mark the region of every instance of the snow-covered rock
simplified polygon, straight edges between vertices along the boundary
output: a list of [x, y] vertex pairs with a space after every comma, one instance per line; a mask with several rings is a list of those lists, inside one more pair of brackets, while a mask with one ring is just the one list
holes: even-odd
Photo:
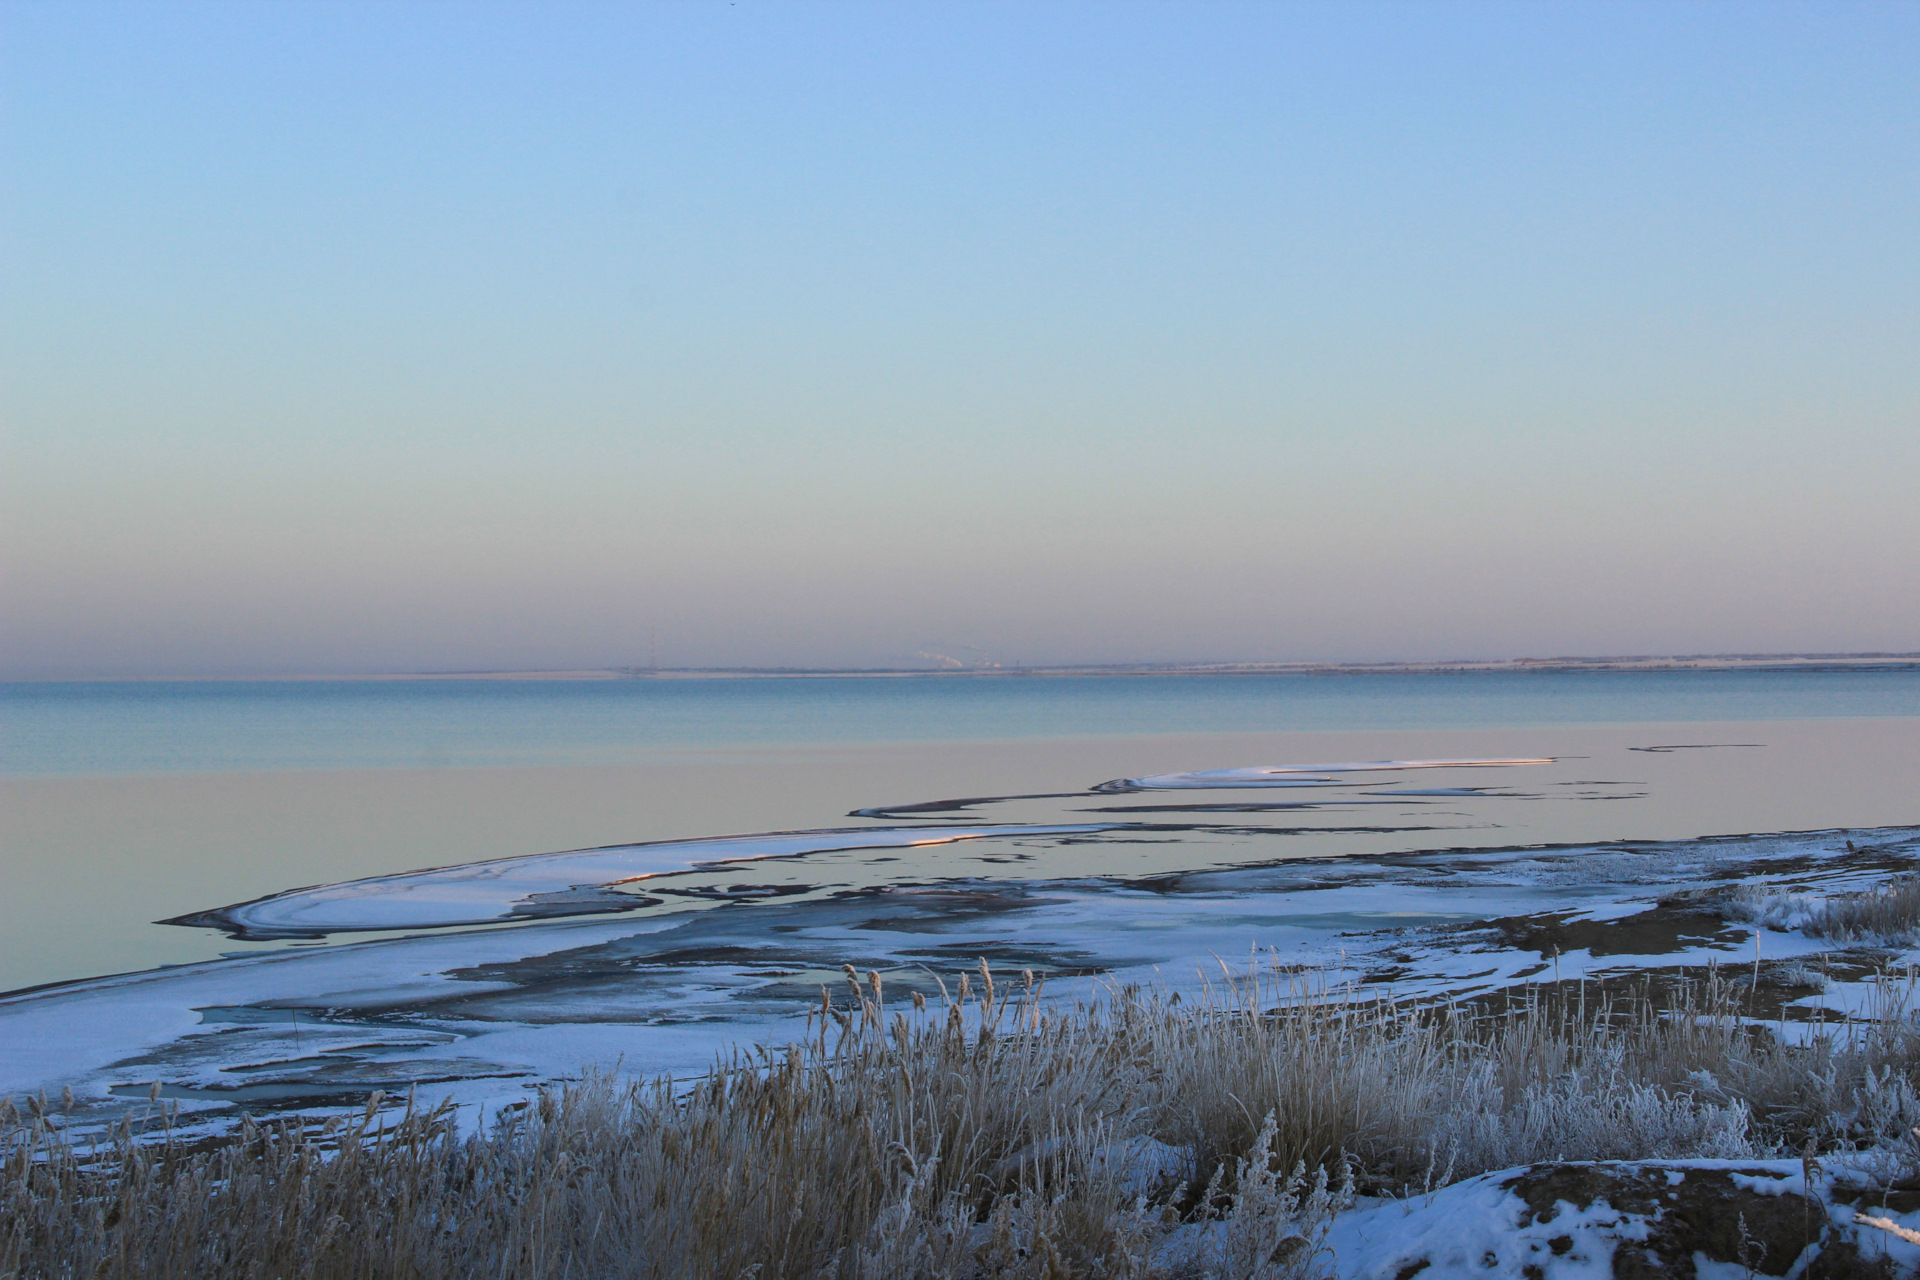
[[1325, 1240], [1325, 1263], [1340, 1280], [1450, 1280], [1456, 1277], [1524, 1277], [1528, 1280], [1576, 1280], [1779, 1276], [1802, 1280], [1910, 1276], [1920, 1272], [1920, 1248], [1854, 1220], [1861, 1211], [1920, 1226], [1920, 1195], [1913, 1190], [1872, 1189], [1814, 1168], [1811, 1194], [1800, 1161], [1672, 1161], [1543, 1163], [1485, 1174], [1425, 1196], [1358, 1207], [1337, 1216]]

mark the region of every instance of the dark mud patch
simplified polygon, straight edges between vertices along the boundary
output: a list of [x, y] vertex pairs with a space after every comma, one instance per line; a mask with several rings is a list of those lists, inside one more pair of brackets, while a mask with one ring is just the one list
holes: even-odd
[[[1551, 968], [1549, 964], [1512, 976], [1508, 985], [1458, 999], [1460, 1005], [1492, 1014], [1510, 1014], [1519, 1003], [1536, 1003], [1601, 1010], [1611, 1007], [1616, 1016], [1631, 1016], [1634, 1009], [1651, 1005], [1668, 1009], [1702, 997], [1710, 984], [1718, 984], [1735, 1002], [1756, 1035], [1772, 1035], [1770, 1027], [1782, 1022], [1840, 1026], [1856, 1019], [1838, 1010], [1795, 1003], [1821, 993], [1828, 983], [1856, 983], [1874, 979], [1888, 970], [1891, 954], [1865, 947], [1760, 964], [1756, 981], [1754, 965], [1632, 967], [1589, 973], [1584, 977], [1528, 981]], [[1418, 970], [1407, 970], [1400, 977], [1418, 976]]]
[[1622, 955], [1660, 956], [1704, 946], [1731, 950], [1751, 935], [1745, 929], [1733, 927], [1713, 911], [1694, 906], [1656, 906], [1646, 911], [1610, 920], [1581, 919], [1576, 911], [1507, 918], [1462, 927], [1462, 934], [1484, 933], [1497, 948], [1536, 952], [1545, 957], [1583, 950], [1595, 957]]

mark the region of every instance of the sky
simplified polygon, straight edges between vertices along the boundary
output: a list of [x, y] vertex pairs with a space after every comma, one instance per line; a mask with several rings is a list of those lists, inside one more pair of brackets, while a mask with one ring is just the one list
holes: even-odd
[[659, 666], [904, 666], [945, 656], [1000, 664], [1920, 650], [1920, 5], [1821, 4], [431, 3], [117, 4], [9, 0], [0, 14], [0, 679]]

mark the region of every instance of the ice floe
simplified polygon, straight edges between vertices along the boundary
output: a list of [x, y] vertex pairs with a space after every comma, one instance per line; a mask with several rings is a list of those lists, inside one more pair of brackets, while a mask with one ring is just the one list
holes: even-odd
[[330, 933], [394, 930], [485, 924], [511, 920], [626, 912], [648, 902], [616, 886], [716, 865], [850, 849], [914, 847], [1009, 834], [1051, 835], [1107, 830], [1111, 823], [1049, 827], [902, 827], [818, 830], [645, 843], [520, 856], [371, 877], [287, 891], [162, 922], [216, 928], [245, 939], [316, 938]]

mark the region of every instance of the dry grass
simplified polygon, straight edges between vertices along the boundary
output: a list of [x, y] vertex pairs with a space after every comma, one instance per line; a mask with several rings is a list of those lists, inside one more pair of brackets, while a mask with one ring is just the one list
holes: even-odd
[[1908, 944], [1920, 937], [1920, 876], [1902, 875], [1868, 892], [1830, 898], [1809, 928], [1810, 933], [1839, 941], [1876, 940], [1897, 944]]
[[1920, 875], [1906, 874], [1863, 892], [1825, 896], [1789, 892], [1766, 886], [1750, 887], [1734, 892], [1722, 909], [1726, 917], [1780, 929], [1801, 928], [1807, 935], [1844, 943], [1865, 942], [1906, 947], [1920, 941]]
[[780, 1054], [725, 1064], [690, 1092], [597, 1077], [553, 1091], [488, 1134], [457, 1136], [442, 1113], [414, 1113], [383, 1129], [374, 1111], [324, 1130], [250, 1125], [211, 1147], [139, 1138], [130, 1128], [92, 1148], [64, 1146], [48, 1119], [13, 1117], [0, 1170], [0, 1276], [177, 1277], [973, 1277], [1311, 1276], [1319, 1273], [1318, 1239], [1350, 1176], [1370, 1190], [1413, 1190], [1530, 1160], [1750, 1154], [1888, 1142], [1920, 1122], [1920, 1046], [1897, 984], [1873, 1026], [1794, 1047], [1740, 1019], [1737, 998], [1713, 980], [1656, 1005], [1642, 992], [1603, 1001], [1534, 997], [1501, 1009], [1420, 1009], [1306, 989], [1298, 977], [1273, 971], [1227, 980], [1199, 1002], [1128, 990], [1071, 1010], [1043, 1004], [1031, 982], [1010, 993], [984, 967], [940, 1013], [890, 1014], [874, 974], [837, 1008], [824, 1003], [808, 1041]]

